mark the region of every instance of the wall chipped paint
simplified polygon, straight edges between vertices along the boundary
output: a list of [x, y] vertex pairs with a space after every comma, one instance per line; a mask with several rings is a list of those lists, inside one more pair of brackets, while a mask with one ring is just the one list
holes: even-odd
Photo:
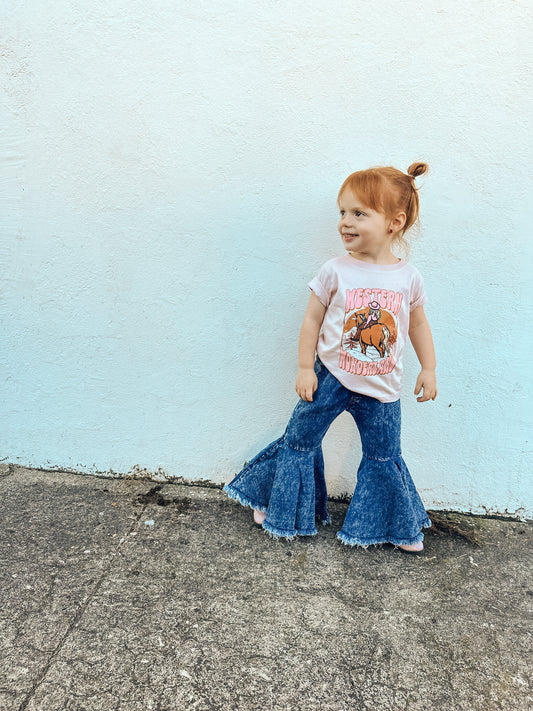
[[[531, 381], [524, 367], [531, 345], [529, 283], [531, 243], [525, 208], [530, 191], [527, 70], [531, 11], [525, 2], [430, 2], [380, 3], [339, 3], [336, 12], [320, 3], [199, 2], [193, 6], [162, 0], [154, 11], [146, 2], [34, 2], [0, 5], [2, 80], [0, 91], [3, 202], [0, 251], [3, 266], [1, 379], [3, 460], [31, 466], [111, 473], [145, 469], [158, 475], [227, 482], [243, 463], [281, 433], [294, 406], [297, 336], [308, 293], [306, 284], [325, 260], [343, 252], [336, 233], [335, 193], [345, 176], [356, 169], [386, 162], [405, 169], [416, 158], [427, 160], [432, 172], [422, 180], [423, 239], [414, 243], [411, 258], [424, 274], [439, 363], [439, 399], [419, 406], [412, 395], [418, 365], [409, 351], [404, 374], [404, 455], [427, 506], [532, 515], [530, 480]], [[336, 494], [352, 491], [361, 447], [348, 416], [340, 417], [324, 441], [329, 489]]]

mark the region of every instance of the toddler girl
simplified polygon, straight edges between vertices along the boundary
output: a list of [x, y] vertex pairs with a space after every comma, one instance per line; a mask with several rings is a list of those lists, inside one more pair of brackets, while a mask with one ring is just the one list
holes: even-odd
[[345, 410], [353, 416], [361, 437], [363, 456], [357, 474], [356, 487], [341, 530], [336, 535], [343, 543], [365, 547], [388, 542], [410, 553], [422, 551], [423, 527], [432, 526], [403, 459], [400, 447], [400, 386], [403, 348], [409, 336], [421, 366], [414, 392], [419, 402], [434, 400], [437, 394], [433, 340], [423, 306], [426, 300], [422, 278], [414, 265], [395, 256], [392, 250], [418, 218], [419, 200], [414, 178], [427, 172], [427, 163], [413, 163], [406, 174], [392, 167], [380, 167], [354, 172], [344, 182], [337, 197], [340, 216], [338, 228], [347, 254], [327, 261], [309, 285], [311, 292], [299, 339], [299, 369], [295, 387], [300, 398], [283, 436], [264, 449], [224, 488], [229, 496], [254, 509], [254, 520], [275, 537], [316, 535], [315, 517], [327, 525], [330, 521], [326, 506], [327, 498], [321, 442], [333, 420]]

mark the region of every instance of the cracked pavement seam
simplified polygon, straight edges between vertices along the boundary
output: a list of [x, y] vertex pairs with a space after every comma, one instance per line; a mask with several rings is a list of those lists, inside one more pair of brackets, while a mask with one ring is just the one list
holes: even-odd
[[[87, 607], [100, 588], [103, 582], [110, 571], [114, 560], [121, 548], [129, 539], [128, 537], [137, 526], [146, 509], [147, 503], [134, 519], [128, 531], [119, 541], [116, 547], [112, 552], [107, 563], [93, 588], [90, 592], [67, 628], [65, 633], [55, 649], [51, 654], [45, 666], [19, 707], [19, 711], [25, 711], [40, 685], [42, 684], [52, 664], [59, 654], [69, 636], [77, 626]], [[9, 465], [10, 469], [14, 465]]]

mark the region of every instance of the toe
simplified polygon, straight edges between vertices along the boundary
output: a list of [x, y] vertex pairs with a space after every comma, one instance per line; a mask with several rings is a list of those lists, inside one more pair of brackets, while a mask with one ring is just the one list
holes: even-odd
[[261, 525], [266, 517], [266, 512], [261, 512], [257, 510], [254, 509], [254, 520], [257, 524]]
[[421, 552], [423, 549], [423, 542], [419, 542], [414, 544], [408, 545], [399, 545], [398, 547], [405, 551], [410, 552]]

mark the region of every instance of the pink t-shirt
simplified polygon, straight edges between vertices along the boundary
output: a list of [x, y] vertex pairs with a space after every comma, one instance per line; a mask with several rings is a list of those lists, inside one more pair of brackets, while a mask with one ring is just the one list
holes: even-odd
[[350, 253], [327, 261], [309, 285], [326, 309], [317, 347], [317, 355], [329, 371], [349, 390], [373, 397], [383, 402], [393, 402], [399, 398], [402, 370], [402, 354], [408, 335], [410, 311], [427, 302], [421, 275], [413, 265], [403, 260], [395, 264], [379, 265], [357, 260]]

